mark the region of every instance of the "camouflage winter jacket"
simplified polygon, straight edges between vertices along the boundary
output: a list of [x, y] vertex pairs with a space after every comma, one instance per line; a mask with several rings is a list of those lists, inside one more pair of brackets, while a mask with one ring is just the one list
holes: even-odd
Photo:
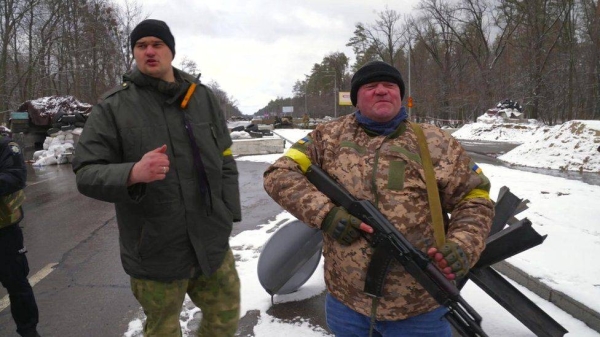
[[[320, 228], [322, 221], [334, 205], [329, 198], [317, 190], [304, 176], [296, 161], [309, 159], [311, 163], [319, 166], [348, 190], [355, 198], [370, 200], [397, 228], [414, 246], [424, 252], [435, 244], [424, 175], [416, 136], [408, 122], [402, 123], [396, 132], [388, 136], [377, 136], [364, 130], [357, 122], [353, 114], [334, 121], [320, 125], [306, 137], [294, 144], [292, 148], [265, 171], [264, 184], [267, 193], [276, 201], [300, 220], [313, 227]], [[422, 127], [428, 142], [443, 208], [451, 215], [446, 238], [459, 244], [466, 251], [472, 266], [477, 261], [485, 245], [484, 241], [489, 232], [493, 215], [493, 205], [489, 198], [489, 181], [456, 140], [435, 126], [423, 124]], [[366, 272], [373, 250], [363, 237], [349, 246], [342, 246], [325, 234], [324, 239], [325, 279], [328, 290], [337, 298], [354, 310], [365, 315], [371, 316], [371, 298], [363, 291]], [[383, 293], [376, 314], [378, 320], [398, 320], [430, 311], [438, 306], [437, 302], [394, 260], [385, 281]]]

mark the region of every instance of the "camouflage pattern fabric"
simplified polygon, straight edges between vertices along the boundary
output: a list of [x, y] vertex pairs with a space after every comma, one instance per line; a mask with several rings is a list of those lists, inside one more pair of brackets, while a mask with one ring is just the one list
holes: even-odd
[[236, 269], [233, 255], [231, 248], [226, 254], [222, 265], [215, 273], [208, 277], [202, 276], [196, 279], [176, 280], [168, 283], [131, 278], [131, 287], [135, 297], [141, 304], [147, 317], [144, 327], [144, 336], [177, 337], [182, 335], [179, 318], [186, 293], [188, 294], [193, 303], [201, 309], [202, 313], [201, 324], [197, 335], [205, 337], [220, 336], [234, 336], [237, 329], [240, 316], [240, 282]]
[[[361, 128], [352, 114], [332, 122], [321, 124], [305, 138], [297, 142], [288, 152], [269, 167], [264, 174], [264, 187], [268, 194], [283, 207], [300, 220], [319, 229], [324, 218], [335, 205], [304, 177], [299, 162], [306, 158], [320, 167], [341, 184], [356, 198], [370, 200], [416, 248], [424, 252], [435, 244], [423, 168], [421, 163], [416, 136], [408, 122], [402, 123], [396, 132], [386, 137], [370, 134]], [[459, 243], [473, 266], [484, 248], [493, 215], [493, 206], [489, 196], [489, 181], [471, 160], [458, 141], [435, 126], [424, 124], [422, 128], [427, 138], [443, 208], [452, 214], [445, 239]], [[366, 273], [373, 250], [363, 237], [349, 246], [343, 246], [325, 234], [324, 239], [325, 279], [328, 290], [332, 295], [357, 312], [371, 317], [372, 298], [363, 291]], [[384, 285], [383, 294], [375, 314], [378, 320], [398, 320], [431, 311], [440, 305], [397, 263], [393, 261]]]

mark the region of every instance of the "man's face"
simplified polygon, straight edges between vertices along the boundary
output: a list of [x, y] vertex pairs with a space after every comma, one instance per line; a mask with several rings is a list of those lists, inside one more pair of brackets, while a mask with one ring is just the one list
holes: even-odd
[[138, 68], [142, 73], [152, 77], [161, 79], [167, 81], [172, 81], [173, 75], [172, 64], [173, 56], [171, 51], [167, 45], [160, 39], [156, 37], [148, 36], [140, 39], [135, 43], [133, 52], [135, 61]]
[[366, 84], [360, 87], [357, 93], [357, 104], [356, 106], [362, 115], [374, 121], [384, 123], [389, 121], [395, 117], [399, 112], [401, 107], [401, 96], [399, 87], [396, 83], [380, 81]]

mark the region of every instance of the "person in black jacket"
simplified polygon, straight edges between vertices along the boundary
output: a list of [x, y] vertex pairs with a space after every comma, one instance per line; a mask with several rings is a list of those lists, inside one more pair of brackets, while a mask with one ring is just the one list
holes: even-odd
[[23, 234], [19, 224], [23, 217], [23, 211], [21, 205], [25, 198], [23, 190], [26, 184], [27, 171], [22, 152], [18, 144], [11, 139], [8, 134], [0, 133], [0, 283], [7, 289], [11, 305], [11, 313], [17, 327], [17, 332], [24, 337], [39, 336], [37, 331], [38, 317], [38, 309], [32, 288], [27, 278], [29, 271], [28, 261], [25, 255], [27, 251], [24, 245]]
[[240, 315], [240, 283], [229, 241], [233, 223], [242, 220], [237, 167], [231, 151], [232, 142], [223, 113], [213, 92], [192, 76], [172, 66], [176, 43], [168, 26], [162, 21], [150, 19], [143, 21], [133, 29], [130, 39], [136, 67], [123, 76], [123, 83], [105, 95], [104, 99], [93, 107], [76, 147], [73, 165], [79, 191], [86, 196], [115, 204], [122, 264], [127, 274], [131, 276], [131, 289], [145, 312], [144, 336], [181, 336], [179, 317], [186, 294], [203, 311], [199, 336], [234, 336]]

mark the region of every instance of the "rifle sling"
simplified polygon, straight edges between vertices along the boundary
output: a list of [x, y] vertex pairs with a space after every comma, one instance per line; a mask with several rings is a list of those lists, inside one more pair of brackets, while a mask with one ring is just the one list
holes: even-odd
[[425, 174], [427, 193], [430, 207], [435, 239], [437, 247], [442, 247], [445, 243], [445, 232], [440, 198], [430, 153], [427, 146], [427, 142], [422, 128], [416, 123], [410, 123], [417, 137], [422, 163]]

